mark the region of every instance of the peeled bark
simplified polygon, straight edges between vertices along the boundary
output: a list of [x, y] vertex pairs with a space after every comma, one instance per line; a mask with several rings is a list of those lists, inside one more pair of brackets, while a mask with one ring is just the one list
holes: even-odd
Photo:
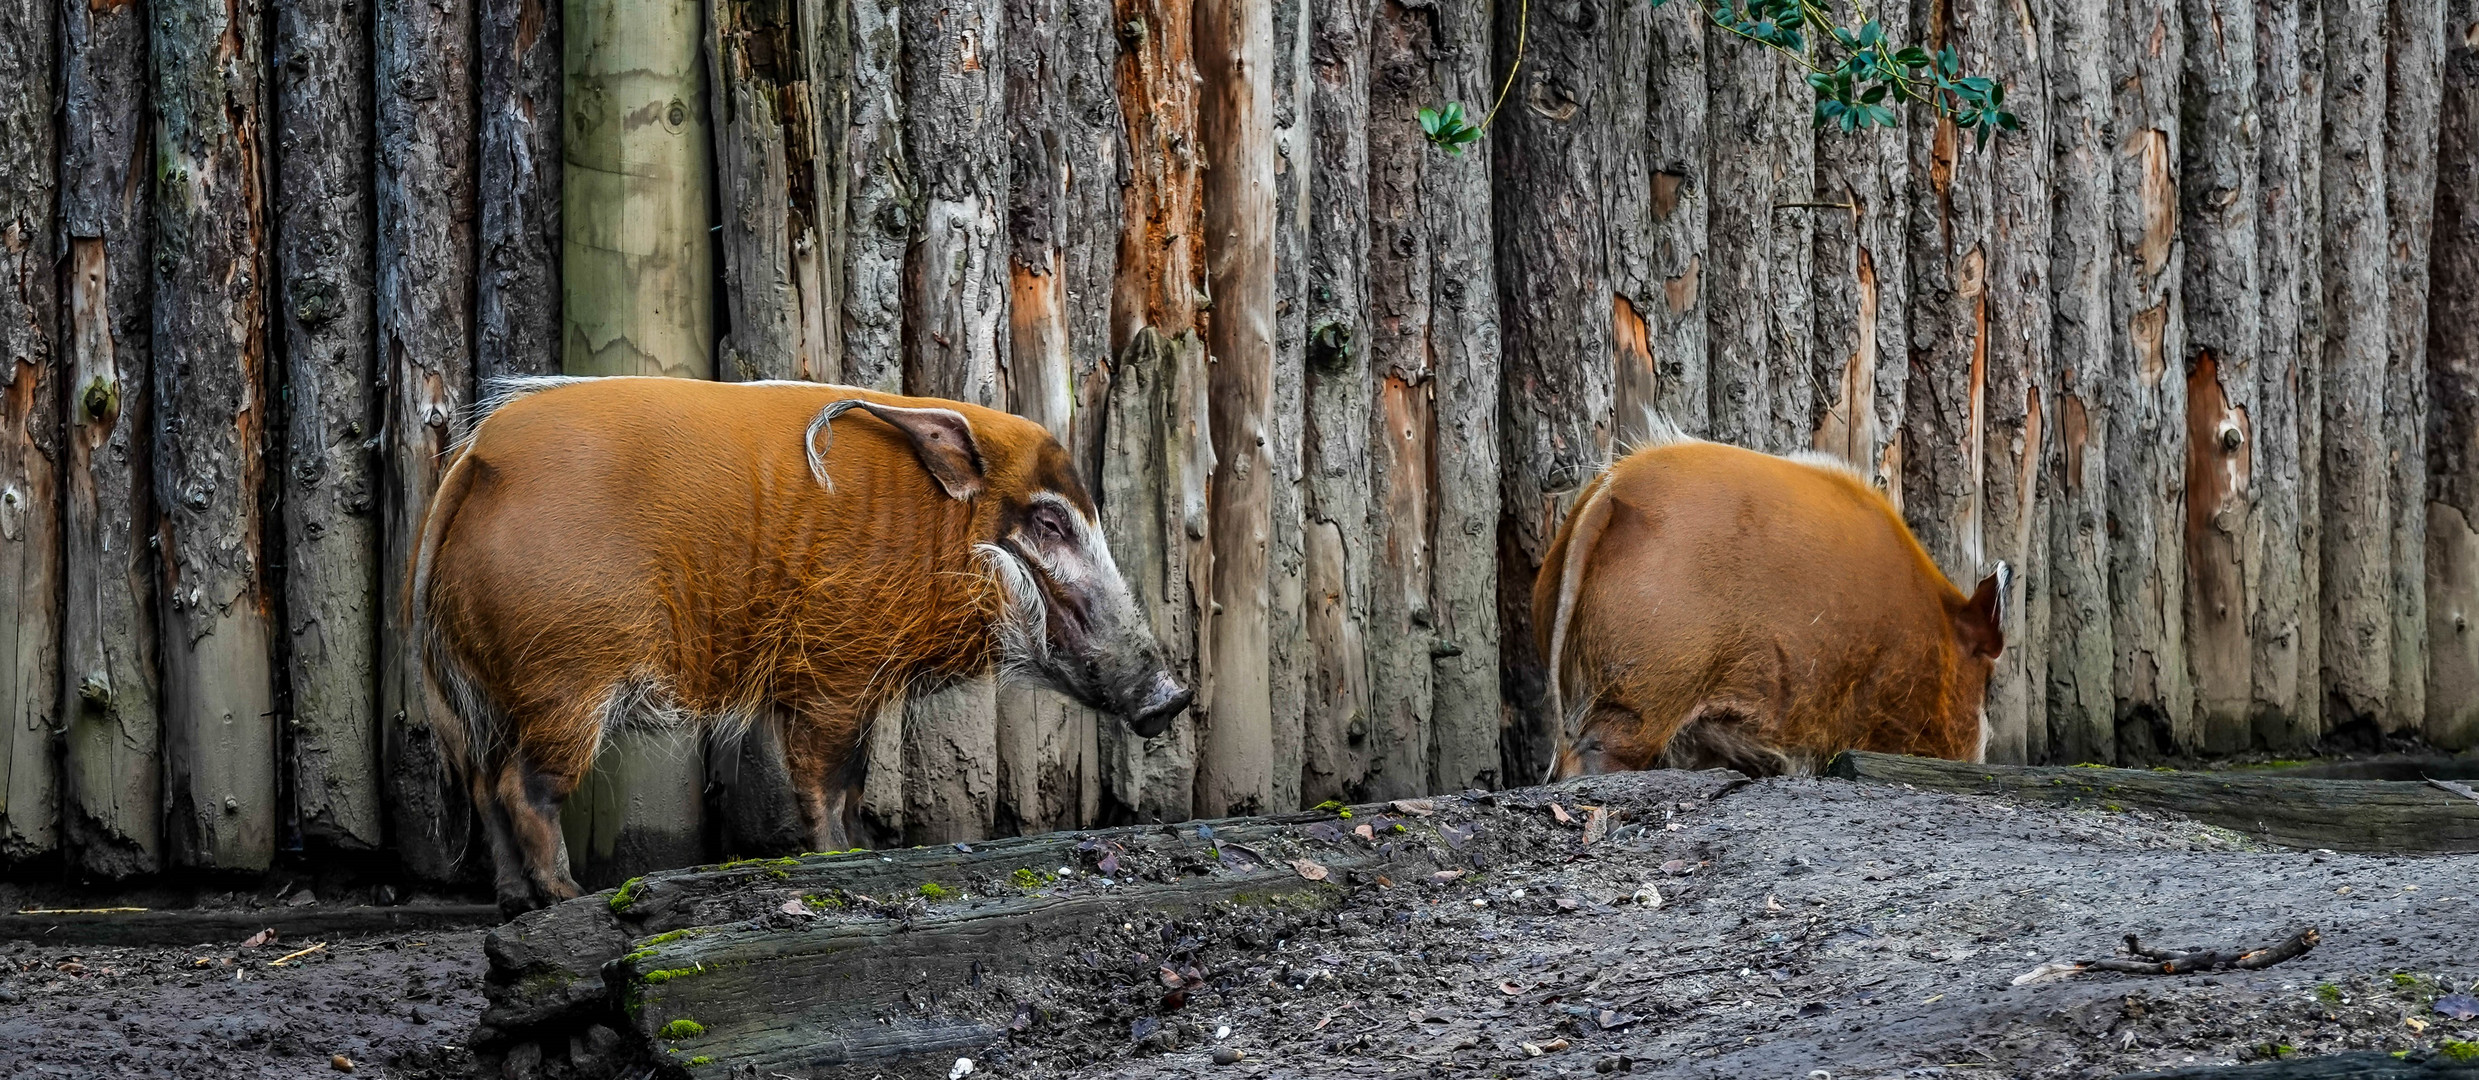
[[2051, 5], [2045, 53], [2054, 59], [2049, 75], [2053, 206], [2051, 245], [2053, 403], [2049, 565], [2051, 604], [2048, 701], [2049, 731], [2046, 760], [2067, 764], [2116, 760], [2108, 492], [2111, 488], [2108, 409], [2112, 384], [2120, 370], [2110, 305], [2115, 263], [2110, 215], [2114, 197], [2107, 132], [2112, 109], [2108, 47], [2108, 0], [2057, 0]]
[[479, 272], [475, 287], [476, 328], [475, 365], [478, 380], [559, 373], [561, 367], [563, 46], [560, 0], [481, 0], [479, 20]]
[[2479, 24], [2479, 0], [2449, 0], [2446, 26], [2463, 29], [2451, 40], [2445, 59], [2438, 154], [2428, 347], [2426, 600], [2429, 638], [2426, 737], [2441, 747], [2461, 749], [2479, 745], [2479, 629], [2471, 625], [2479, 619], [2479, 43], [2465, 29]]
[[145, 8], [62, 5], [64, 49], [60, 208], [67, 257], [65, 330], [70, 384], [63, 512], [65, 589], [61, 684], [76, 704], [65, 712], [63, 828], [69, 867], [98, 878], [121, 878], [159, 870], [161, 809], [152, 504], [149, 486], [152, 159], [145, 106], [147, 59]]
[[2321, 174], [2323, 222], [2322, 479], [2321, 609], [2328, 726], [2383, 722], [2390, 713], [2393, 646], [2390, 535], [2392, 497], [2385, 412], [2391, 274], [2384, 141], [2385, 93], [2383, 0], [2326, 0], [2322, 32], [2326, 62]]
[[20, 859], [48, 853], [59, 845], [60, 783], [55, 745], [58, 718], [62, 577], [59, 459], [61, 428], [58, 372], [56, 182], [54, 11], [46, 0], [9, 0], [0, 11], [0, 83], [19, 87], [0, 103], [0, 284], [0, 363], [7, 365], [0, 391], [0, 549], [0, 707], [0, 838], [0, 859]]
[[2314, 562], [2303, 514], [2315, 447], [2302, 436], [2314, 385], [2307, 368], [2307, 272], [2318, 255], [2314, 231], [2307, 223], [2308, 193], [2316, 184], [2313, 166], [2303, 157], [2318, 141], [2303, 97], [2306, 78], [2301, 50], [2301, 0], [2280, 0], [2256, 8], [2254, 101], [2257, 192], [2255, 226], [2257, 273], [2255, 406], [2250, 423], [2253, 526], [2248, 545], [2252, 575], [2248, 631], [2251, 648], [2250, 728], [2255, 742], [2275, 748], [2300, 747], [2316, 740], [2316, 675], [2305, 640], [2314, 597], [2305, 575]]
[[1407, 268], [1421, 260], [1419, 230], [1408, 222], [1419, 165], [1420, 128], [1403, 120], [1419, 109], [1388, 63], [1395, 28], [1383, 7], [1348, 0], [1308, 0], [1310, 97], [1306, 173], [1308, 187], [1303, 491], [1304, 621], [1308, 647], [1303, 735], [1303, 796], [1313, 802], [1426, 781], [1418, 729], [1426, 714], [1426, 657], [1410, 658], [1415, 642], [1403, 610], [1405, 551], [1392, 545], [1393, 504], [1374, 500], [1405, 483], [1386, 439], [1398, 425], [1375, 410], [1371, 382], [1384, 379], [1425, 329], [1425, 311], [1407, 308], [1407, 292], [1425, 293], [1425, 274], [1407, 280]]
[[1268, 0], [1202, 0], [1193, 7], [1197, 69], [1202, 78], [1197, 131], [1208, 158], [1202, 186], [1205, 266], [1213, 309], [1207, 332], [1214, 460], [1211, 489], [1211, 613], [1205, 632], [1207, 678], [1197, 780], [1197, 812], [1208, 816], [1269, 811], [1274, 788], [1269, 658], [1272, 390], [1274, 367], [1274, 173], [1271, 140], [1271, 14]]
[[2189, 739], [2192, 698], [2186, 657], [2181, 484], [2185, 473], [2185, 339], [2179, 296], [2183, 251], [2177, 231], [2180, 146], [2176, 91], [2183, 53], [2182, 22], [2174, 11], [2114, 5], [2107, 56], [2113, 58], [2112, 222], [2116, 258], [2108, 273], [2119, 363], [2107, 387], [2113, 632], [2121, 755], [2129, 752], [2130, 719], [2143, 739], [2135, 747]]
[[370, 56], [357, 6], [347, 0], [278, 0], [274, 41], [277, 222], [275, 255], [284, 361], [285, 446], [281, 476], [287, 674], [295, 814], [305, 842], [368, 850], [383, 843], [375, 687], [378, 610], [377, 462], [371, 451], [373, 250], [369, 105], [361, 90], [368, 80]]
[[[470, 399], [474, 370], [472, 293], [475, 277], [475, 163], [472, 156], [474, 8], [465, 0], [439, 4], [384, 0], [375, 9], [377, 220], [376, 308], [378, 384], [382, 393], [380, 439], [387, 463], [383, 526], [384, 567], [409, 567], [427, 505], [443, 471], [456, 417]], [[390, 843], [414, 875], [435, 881], [452, 877], [472, 835], [470, 796], [452, 777], [433, 725], [447, 721], [426, 691], [420, 650], [405, 622], [404, 574], [390, 573], [381, 577], [380, 698]]]
[[2182, 281], [2188, 343], [2186, 355], [2186, 636], [2195, 697], [2191, 730], [2178, 739], [2183, 748], [2227, 753], [2248, 745], [2253, 701], [2253, 608], [2260, 577], [2253, 472], [2262, 318], [2257, 241], [2261, 200], [2253, 34], [2223, 32], [2252, 22], [2254, 5], [2233, 0], [2188, 0], [2183, 11], [2187, 38], [2181, 89], [2180, 233], [2186, 249]]
[[[1430, 257], [1429, 344], [1432, 352], [1434, 501], [1429, 525], [1432, 688], [1430, 790], [1441, 792], [1525, 782], [1502, 772], [1497, 524], [1501, 520], [1500, 431], [1502, 380], [1501, 317], [1493, 232], [1492, 164], [1483, 153], [1450, 156], [1431, 149], [1421, 179]], [[1478, 101], [1492, 83], [1490, 14], [1479, 5], [1442, 5], [1433, 24], [1432, 74], [1441, 100]]]
[[1519, 33], [1526, 34], [1522, 64], [1490, 134], [1503, 356], [1501, 516], [1499, 522], [1498, 594], [1505, 730], [1501, 741], [1503, 777], [1528, 779], [1544, 775], [1561, 722], [1546, 713], [1545, 680], [1531, 616], [1531, 587], [1575, 493], [1604, 462], [1613, 444], [1612, 298], [1606, 267], [1606, 208], [1601, 199], [1609, 125], [1607, 93], [1610, 60], [1601, 0], [1584, 0], [1573, 7], [1542, 6], [1531, 11], [1528, 32], [1522, 24], [1523, 5], [1497, 5], [1495, 71], [1514, 68]]
[[[1798, 67], [1757, 52], [1707, 67], [1709, 124], [1708, 253], [1702, 283], [1708, 311], [1712, 435], [1718, 442], [1781, 454], [1810, 446], [1820, 413], [1815, 374], [1811, 372], [1811, 297], [1813, 246], [1814, 184], [1813, 94]], [[1744, 40], [1707, 24], [1707, 52], [1737, 49]]]
[[2430, 256], [2437, 178], [2445, 0], [2391, 0], [2387, 17], [2383, 135], [2389, 282], [2383, 420], [2391, 496], [2389, 511], [2391, 576], [2387, 610], [2392, 638], [2390, 696], [2381, 724], [2386, 731], [2416, 732], [2425, 725], [2428, 666], [2425, 554], [2427, 539], [2426, 428], [2429, 409], [2427, 363]]
[[1617, 444], [1626, 446], [1645, 435], [1651, 410], [1694, 434], [1709, 431], [1708, 330], [1702, 284], [1707, 248], [1707, 77], [1703, 12], [1693, 5], [1621, 4], [1616, 13], [1619, 40], [1611, 55], [1612, 157], [1607, 203], [1615, 372], [1614, 407]]

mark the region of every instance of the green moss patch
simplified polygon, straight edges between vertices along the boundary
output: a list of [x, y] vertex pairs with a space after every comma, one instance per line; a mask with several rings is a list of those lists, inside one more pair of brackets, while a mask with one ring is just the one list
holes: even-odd
[[691, 1019], [682, 1018], [670, 1021], [660, 1030], [659, 1035], [666, 1039], [676, 1041], [697, 1037], [705, 1033], [703, 1025]]

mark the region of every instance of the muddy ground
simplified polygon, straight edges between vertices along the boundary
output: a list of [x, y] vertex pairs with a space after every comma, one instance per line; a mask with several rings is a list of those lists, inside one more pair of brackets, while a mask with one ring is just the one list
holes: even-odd
[[[998, 990], [1034, 1001], [1024, 1033], [975, 1064], [980, 1074], [1126, 1077], [1578, 1076], [1620, 1072], [1685, 1077], [2105, 1077], [2140, 1070], [2361, 1049], [2428, 1053], [2479, 1038], [2479, 1022], [2437, 1012], [2479, 984], [2479, 856], [2375, 857], [2265, 849], [2225, 831], [2134, 813], [2023, 808], [1995, 800], [1813, 779], [1766, 780], [1722, 790], [1655, 773], [1473, 802], [1440, 801], [1439, 816], [1485, 830], [1517, 830], [1532, 858], [1478, 868], [1459, 880], [1353, 888], [1333, 910], [1287, 913], [1239, 910], [1165, 928], [1137, 917], [1041, 976]], [[2180, 978], [2093, 974], [2018, 988], [2011, 980], [2045, 962], [2106, 956], [2127, 932], [2158, 946], [2266, 946], [2310, 925], [2323, 935], [2314, 952], [2268, 970]], [[1584, 844], [1585, 807], [1602, 801], [1640, 808], [1598, 844]], [[1645, 785], [1671, 784], [1679, 798], [1645, 814]], [[1170, 979], [1182, 982], [1181, 1009], [1166, 1009]], [[1215, 1051], [1237, 1051], [1240, 1062], [1216, 1066]]]
[[[1141, 915], [1096, 932], [1066, 959], [972, 992], [1023, 1001], [1023, 1031], [977, 1059], [973, 1075], [1122, 1078], [1647, 1075], [1693, 1077], [2104, 1077], [2134, 1070], [2359, 1049], [2428, 1051], [2479, 1035], [2479, 1022], [2437, 1011], [2479, 985], [2479, 856], [2375, 857], [2265, 849], [2227, 832], [2149, 815], [2018, 807], [2000, 801], [1805, 778], [1725, 785], [1708, 776], [1649, 774], [1434, 804], [1443, 833], [1477, 828], [1527, 855], [1470, 867], [1462, 877], [1352, 886], [1328, 906], [1242, 906], [1171, 926]], [[482, 1006], [480, 932], [444, 931], [331, 941], [326, 950], [277, 969], [267, 962], [310, 941], [117, 949], [0, 941], [0, 1075], [84, 1077], [332, 1076], [340, 1053], [363, 1075], [433, 1079], [477, 1074], [462, 1044]], [[2182, 978], [2089, 974], [2018, 988], [2010, 980], [2044, 962], [2106, 955], [2126, 932], [2166, 946], [2267, 945], [2308, 924], [2323, 934], [2313, 953], [2268, 970]], [[1628, 806], [1595, 843], [1585, 844], [1586, 806]]]
[[177, 946], [67, 947], [24, 941], [0, 942], [0, 1075], [12, 1078], [288, 1078], [341, 1076], [338, 1056], [353, 1065], [352, 1074], [413, 1080], [444, 1080], [473, 1074], [463, 1040], [481, 1006], [481, 930], [325, 940], [327, 948], [276, 967], [270, 963], [318, 941], [276, 941], [253, 949], [234, 939]]

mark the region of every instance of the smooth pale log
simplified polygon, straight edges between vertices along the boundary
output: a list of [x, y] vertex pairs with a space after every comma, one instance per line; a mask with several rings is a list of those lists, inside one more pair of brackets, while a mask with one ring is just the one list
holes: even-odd
[[[1200, 611], [1207, 584], [1201, 548], [1206, 531], [1205, 483], [1212, 470], [1213, 451], [1204, 426], [1206, 385], [1204, 345], [1192, 332], [1167, 340], [1149, 326], [1139, 330], [1115, 362], [1102, 447], [1098, 495], [1103, 529], [1134, 597], [1165, 649], [1166, 663], [1175, 671], [1196, 671]], [[1120, 722], [1102, 725], [1098, 733], [1104, 820], [1175, 821], [1194, 816], [1199, 731], [1192, 714], [1153, 739], [1140, 738]]]
[[281, 495], [285, 566], [284, 598], [292, 778], [296, 823], [306, 844], [374, 850], [383, 843], [376, 697], [379, 589], [378, 460], [372, 452], [373, 378], [372, 116], [362, 89], [369, 77], [371, 54], [352, 0], [279, 0], [273, 42], [277, 213], [275, 262], [285, 362], [282, 378], [287, 402]]
[[40, 0], [9, 0], [0, 6], [0, 83], [19, 88], [0, 101], [0, 279], [15, 284], [0, 297], [0, 361], [6, 394], [0, 397], [0, 711], [0, 859], [20, 859], [48, 853], [58, 845], [61, 802], [56, 748], [63, 570], [60, 489], [61, 404], [58, 383], [62, 350], [58, 329], [57, 131], [53, 115], [57, 91], [54, 11]]
[[155, 398], [153, 472], [161, 587], [165, 836], [169, 860], [187, 868], [253, 872], [270, 866], [278, 839], [273, 602], [264, 566], [267, 427], [269, 225], [263, 173], [264, 26], [254, 9], [187, 0], [155, 6], [151, 41], [155, 119], [157, 258], [154, 281]]
[[[377, 364], [384, 389], [380, 434], [386, 465], [382, 567], [410, 567], [428, 502], [446, 465], [457, 418], [470, 400], [475, 376], [476, 199], [474, 50], [476, 13], [469, 0], [439, 4], [381, 0], [374, 11], [377, 96]], [[458, 722], [427, 686], [421, 651], [407, 623], [406, 574], [382, 573], [379, 708], [382, 722], [389, 845], [419, 879], [438, 881], [455, 877], [467, 852], [482, 850], [468, 790], [453, 778], [435, 727]]]
[[1205, 636], [1206, 692], [1200, 696], [1203, 730], [1199, 743], [1196, 810], [1211, 815], [1267, 811], [1274, 793], [1269, 643], [1272, 456], [1270, 445], [1274, 357], [1274, 171], [1271, 132], [1271, 14], [1268, 0], [1205, 0], [1194, 7], [1196, 64], [1200, 78], [1198, 141], [1207, 158], [1202, 187], [1205, 270], [1214, 306], [1207, 333], [1212, 443], [1210, 605]]
[[[1307, 630], [1305, 409], [1275, 408], [1269, 426], [1274, 475], [1269, 502], [1269, 710], [1272, 718], [1273, 808], [1283, 809], [1315, 803], [1302, 795], [1311, 761], [1305, 748], [1314, 657]], [[1313, 151], [1305, 144], [1318, 100], [1312, 84], [1310, 0], [1272, 0], [1272, 138], [1275, 150], [1275, 344], [1272, 391], [1275, 402], [1301, 401], [1307, 393], [1309, 200]]]
[[106, 880], [159, 869], [161, 809], [152, 505], [146, 437], [150, 422], [150, 268], [152, 149], [145, 103], [147, 60], [145, 9], [68, 4], [61, 9], [64, 52], [60, 212], [66, 243], [64, 342], [70, 398], [66, 418], [63, 503], [65, 587], [60, 679], [68, 705], [63, 716], [63, 828], [69, 866]]
[[[563, 220], [563, 370], [569, 374], [712, 378], [714, 346], [711, 131], [699, 4], [693, 0], [567, 0], [562, 23], [566, 59]], [[686, 865], [704, 854], [704, 748], [696, 732], [672, 729], [612, 738], [563, 811], [573, 866], [581, 882], [616, 880], [661, 867]]]

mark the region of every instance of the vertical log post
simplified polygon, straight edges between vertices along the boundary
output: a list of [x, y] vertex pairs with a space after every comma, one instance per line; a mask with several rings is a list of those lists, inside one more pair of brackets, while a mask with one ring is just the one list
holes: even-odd
[[[1440, 792], [1520, 782], [1501, 770], [1500, 737], [1502, 726], [1499, 554], [1502, 358], [1494, 199], [1491, 187], [1493, 150], [1454, 155], [1427, 148], [1421, 186], [1430, 260], [1429, 341], [1432, 352], [1432, 430], [1434, 500], [1430, 517], [1432, 661], [1430, 790]], [[1477, 103], [1493, 89], [1492, 14], [1481, 5], [1447, 5], [1437, 10], [1429, 60], [1437, 100]]]
[[2302, 93], [2305, 82], [2300, 0], [2254, 5], [2254, 120], [2258, 201], [2254, 219], [2258, 324], [2250, 467], [2254, 527], [2247, 548], [2254, 585], [2250, 598], [2250, 729], [2254, 742], [2278, 749], [2306, 746], [2316, 740], [2317, 677], [2305, 639], [2314, 598], [2306, 576], [2315, 561], [2302, 513], [2316, 448], [2303, 440], [2305, 413], [2314, 391], [2305, 353], [2311, 297], [2304, 286], [2318, 247], [2305, 212], [2317, 175], [2308, 157], [2318, 138]]
[[1730, 59], [1708, 67], [1708, 115], [1724, 121], [1709, 126], [1709, 253], [1704, 284], [1708, 315], [1709, 370], [1713, 435], [1719, 441], [1772, 454], [1811, 446], [1819, 405], [1811, 362], [1812, 217], [1823, 211], [1815, 206], [1813, 96], [1796, 64], [1773, 62], [1742, 50], [1737, 36], [1707, 24], [1707, 50]]
[[560, 0], [482, 0], [479, 15], [479, 241], [474, 362], [477, 381], [558, 373], [561, 367], [562, 149], [563, 45]]
[[[1902, 438], [1903, 495], [1898, 502], [1919, 541], [1942, 571], [1967, 590], [1986, 553], [1983, 506], [1989, 442], [1990, 278], [1993, 156], [1984, 148], [1974, 151], [1970, 134], [1925, 108], [1913, 108], [1906, 120], [1914, 183], [1923, 182], [1907, 227], [1912, 378], [1907, 388]], [[2006, 30], [1991, 19], [1969, 17], [1994, 6], [1959, 13], [1951, 3], [1930, 3], [1916, 32], [1932, 53], [1951, 46], [1976, 70], [1990, 62], [1990, 38]], [[1717, 350], [1715, 380], [1717, 395], [1724, 384]]]
[[1196, 812], [1209, 816], [1268, 812], [1274, 791], [1269, 653], [1273, 377], [1275, 353], [1274, 179], [1271, 106], [1272, 34], [1270, 0], [1200, 0], [1194, 6], [1195, 56], [1201, 81], [1197, 131], [1209, 165], [1203, 176], [1204, 257], [1213, 308], [1208, 326], [1211, 443], [1215, 460], [1211, 484], [1211, 617], [1206, 638], [1207, 685], [1197, 776]]
[[2184, 330], [2177, 298], [2183, 248], [2178, 239], [2178, 79], [2183, 57], [2183, 22], [2173, 10], [2112, 5], [2109, 44], [2113, 93], [2112, 225], [2116, 255], [2108, 273], [2112, 288], [2111, 315], [2121, 365], [2108, 380], [2112, 605], [2121, 753], [2168, 750], [2163, 741], [2189, 743], [2193, 699], [2186, 655], [2181, 486], [2185, 471]]
[[46, 855], [58, 846], [61, 803], [57, 748], [63, 566], [59, 464], [62, 440], [57, 293], [59, 236], [54, 215], [58, 203], [55, 110], [58, 97], [54, 11], [46, 0], [8, 0], [0, 6], [0, 84], [19, 88], [0, 101], [0, 280], [11, 283], [0, 295], [0, 440], [0, 610], [0, 706], [7, 729], [0, 733], [0, 860]]
[[[2479, 42], [2463, 36], [2451, 40], [2444, 60], [2436, 175], [2436, 207], [2427, 352], [2428, 364], [2426, 598], [2430, 639], [2425, 736], [2440, 746], [2459, 750], [2479, 745], [2479, 521]], [[2479, 25], [2479, 0], [2448, 0], [2445, 24], [2456, 29]]]
[[60, 210], [67, 251], [66, 342], [69, 355], [64, 514], [65, 589], [61, 684], [67, 696], [63, 824], [70, 868], [106, 880], [152, 872], [160, 867], [161, 805], [152, 503], [149, 483], [152, 185], [155, 173], [147, 123], [147, 7], [101, 7], [74, 2], [61, 6], [64, 53]]
[[369, 104], [361, 89], [370, 77], [370, 53], [360, 6], [347, 0], [278, 0], [274, 30], [277, 276], [285, 406], [281, 491], [287, 676], [295, 814], [304, 842], [369, 850], [383, 843], [376, 697], [379, 572], [376, 457], [372, 453], [373, 242]]
[[445, 466], [456, 418], [470, 398], [474, 372], [472, 299], [475, 279], [474, 10], [469, 0], [437, 4], [400, 0], [379, 0], [374, 12], [377, 177], [376, 362], [382, 395], [381, 440], [386, 459], [379, 696], [391, 844], [414, 874], [433, 881], [452, 877], [472, 838], [473, 813], [467, 793], [453, 778], [435, 732], [447, 706], [428, 694], [420, 650], [406, 623], [405, 578], [431, 495]]
[[2384, 0], [2325, 0], [2321, 35], [2325, 51], [2324, 120], [2320, 171], [2323, 220], [2321, 513], [2323, 517], [2320, 578], [2324, 673], [2329, 725], [2381, 724], [2390, 711], [2392, 669], [2389, 437], [2384, 429], [2391, 281], [2384, 140], [2385, 96]]
[[[1902, 482], [1898, 446], [1909, 365], [1908, 309], [1909, 291], [1905, 230], [1911, 205], [1907, 134], [1898, 128], [1852, 133], [1820, 128], [1817, 132], [1815, 198], [1820, 204], [1814, 217], [1814, 362], [1827, 392], [1812, 446], [1845, 459], [1891, 499], [1899, 499]], [[1891, 39], [1912, 41], [1907, 10], [1895, 6], [1875, 13]], [[1702, 213], [1682, 206], [1679, 213]]]
[[274, 601], [266, 578], [262, 492], [267, 439], [269, 226], [263, 173], [264, 31], [254, 6], [176, 0], [154, 6], [152, 45], [158, 188], [154, 319], [156, 411], [154, 479], [161, 577], [166, 839], [175, 865], [216, 870], [260, 870], [270, 865], [276, 845], [277, 743], [272, 663]]
[[1270, 486], [1268, 661], [1273, 771], [1271, 805], [1277, 811], [1316, 803], [1301, 797], [1308, 764], [1305, 745], [1315, 660], [1309, 636], [1306, 589], [1307, 410], [1285, 404], [1304, 401], [1308, 393], [1310, 192], [1315, 153], [1306, 129], [1314, 122], [1312, 3], [1308, 0], [1272, 0], [1270, 137], [1274, 154], [1274, 345], [1269, 447], [1274, 472]]
[[1391, 503], [1372, 503], [1373, 486], [1392, 492], [1421, 478], [1394, 476], [1386, 440], [1400, 424], [1372, 411], [1371, 374], [1403, 361], [1419, 370], [1426, 311], [1404, 309], [1411, 291], [1425, 307], [1426, 274], [1405, 280], [1405, 267], [1424, 262], [1418, 230], [1401, 219], [1416, 213], [1421, 133], [1411, 118], [1422, 105], [1394, 87], [1390, 71], [1372, 70], [1370, 5], [1350, 0], [1306, 0], [1309, 46], [1306, 154], [1305, 394], [1303, 436], [1303, 605], [1307, 643], [1302, 796], [1311, 802], [1364, 795], [1426, 780], [1418, 767], [1408, 777], [1402, 745], [1426, 719], [1425, 656], [1411, 660], [1412, 628], [1404, 624], [1402, 565], [1378, 562], [1380, 535], [1391, 526]]
[[1547, 5], [1531, 8], [1527, 32], [1523, 4], [1500, 4], [1494, 38], [1496, 72], [1514, 69], [1520, 36], [1524, 58], [1490, 133], [1503, 356], [1502, 511], [1499, 526], [1498, 596], [1506, 731], [1501, 740], [1505, 781], [1530, 783], [1547, 769], [1561, 718], [1546, 715], [1546, 682], [1530, 612], [1534, 578], [1574, 496], [1605, 459], [1613, 443], [1610, 285], [1606, 269], [1606, 217], [1601, 195], [1606, 142], [1609, 50], [1597, 6], [1562, 9]]
[[2052, 363], [2055, 453], [2051, 475], [2049, 571], [2052, 598], [2049, 667], [2047, 761], [2106, 763], [2116, 760], [2111, 570], [2109, 409], [2120, 363], [2111, 305], [2115, 272], [2113, 148], [2107, 141], [2112, 105], [2108, 0], [2054, 0], [2043, 53], [2051, 58], [2048, 87], [2055, 159], [2052, 165]]
[[[904, 258], [915, 217], [905, 137], [901, 0], [849, 0], [844, 29], [847, 95], [843, 100], [839, 171], [845, 227], [835, 235], [840, 245], [840, 379], [889, 393], [903, 390], [902, 307]], [[884, 706], [867, 734], [868, 768], [861, 797], [863, 827], [876, 847], [901, 843], [904, 831], [902, 703]]]
[[[563, 14], [564, 71], [563, 370], [574, 375], [656, 375], [709, 379], [714, 373], [714, 254], [709, 211], [713, 173], [700, 3], [695, 0], [568, 0]], [[651, 868], [686, 865], [705, 855], [703, 752], [696, 732], [673, 730], [629, 732], [611, 740], [564, 809], [563, 826], [578, 880], [588, 888], [608, 885]]]
[[[2384, 126], [2383, 136], [2389, 281], [2383, 419], [2391, 498], [2389, 511], [2391, 691], [2382, 726], [2389, 732], [2417, 732], [2425, 725], [2429, 646], [2425, 569], [2427, 498], [2425, 439], [2428, 413], [2427, 355], [2432, 233], [2436, 192], [2445, 23], [2443, 0], [2392, 0], [2386, 12]], [[2468, 35], [2468, 23], [2453, 32]]]

